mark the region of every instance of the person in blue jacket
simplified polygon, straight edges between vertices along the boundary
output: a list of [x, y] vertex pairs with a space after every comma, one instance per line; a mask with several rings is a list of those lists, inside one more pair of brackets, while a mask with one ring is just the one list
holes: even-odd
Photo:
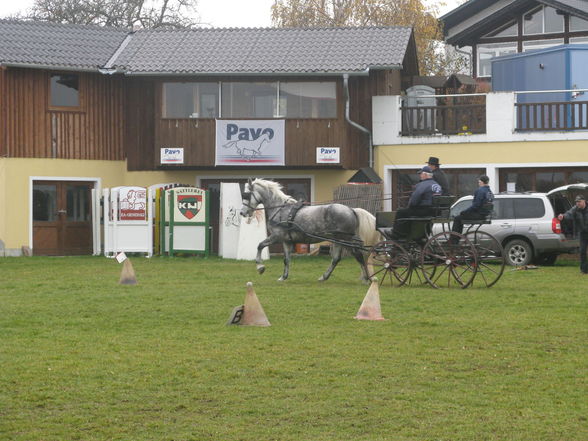
[[475, 192], [473, 201], [471, 206], [455, 217], [453, 222], [452, 231], [462, 234], [463, 229], [463, 221], [468, 220], [472, 220], [483, 219], [491, 213], [493, 205], [494, 196], [489, 186], [489, 176], [483, 175], [478, 178], [478, 188]]
[[410, 225], [410, 218], [415, 217], [426, 217], [433, 216], [435, 212], [432, 203], [433, 195], [442, 195], [442, 188], [433, 178], [433, 171], [429, 166], [425, 166], [418, 172], [420, 181], [416, 186], [409, 200], [408, 207], [397, 211], [392, 233], [391, 237], [394, 241], [408, 236]]

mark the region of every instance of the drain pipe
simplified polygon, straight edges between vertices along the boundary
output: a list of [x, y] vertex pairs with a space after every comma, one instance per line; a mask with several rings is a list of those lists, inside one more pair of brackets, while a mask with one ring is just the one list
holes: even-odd
[[372, 135], [371, 131], [356, 122], [350, 119], [349, 83], [348, 85], [349, 75], [344, 73], [343, 77], [345, 98], [345, 118], [348, 123], [359, 130], [367, 134], [369, 138], [369, 156], [368, 163], [369, 167], [373, 169], [374, 164], [373, 155], [373, 148]]

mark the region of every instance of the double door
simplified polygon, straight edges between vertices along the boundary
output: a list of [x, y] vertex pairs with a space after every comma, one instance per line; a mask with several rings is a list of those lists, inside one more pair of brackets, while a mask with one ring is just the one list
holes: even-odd
[[91, 191], [94, 183], [70, 181], [33, 181], [33, 254], [38, 255], [81, 255], [92, 254], [93, 248], [91, 201]]

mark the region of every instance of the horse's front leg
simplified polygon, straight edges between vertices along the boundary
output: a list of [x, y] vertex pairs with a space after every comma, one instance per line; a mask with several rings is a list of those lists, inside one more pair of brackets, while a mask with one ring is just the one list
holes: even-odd
[[283, 275], [277, 280], [279, 281], [283, 281], [287, 279], [289, 274], [289, 267], [290, 259], [294, 246], [295, 245], [291, 242], [283, 242], [284, 256], [284, 266]]
[[341, 259], [342, 252], [342, 248], [339, 244], [332, 243], [331, 248], [331, 255], [332, 259], [331, 263], [329, 267], [325, 272], [318, 280], [321, 281], [326, 281], [330, 276], [333, 271]]
[[264, 248], [276, 242], [275, 241], [272, 237], [270, 234], [270, 236], [258, 244], [257, 250], [256, 261], [256, 268], [259, 274], [263, 274], [265, 270], [265, 266], [263, 263], [261, 255]]

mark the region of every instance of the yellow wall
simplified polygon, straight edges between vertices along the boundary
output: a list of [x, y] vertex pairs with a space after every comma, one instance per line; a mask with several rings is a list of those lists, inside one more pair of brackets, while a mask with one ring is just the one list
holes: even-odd
[[[195, 185], [197, 177], [262, 177], [266, 176], [264, 171], [242, 172], [206, 170], [202, 171], [175, 171], [127, 172], [125, 161], [104, 161], [10, 158], [0, 158], [0, 237], [7, 250], [20, 250], [22, 246], [33, 246], [29, 242], [30, 210], [30, 178], [100, 178], [102, 188], [137, 185], [146, 187], [155, 184], [177, 182]], [[267, 176], [284, 177], [293, 176], [314, 178], [314, 202], [332, 201], [334, 189], [348, 180], [356, 172], [337, 170], [297, 170], [295, 171], [268, 171]]]
[[577, 141], [552, 141], [542, 142], [536, 141], [497, 143], [478, 143], [407, 145], [379, 146], [375, 149], [375, 170], [383, 178], [384, 165], [424, 164], [430, 156], [439, 157], [442, 164], [481, 164], [520, 163], [522, 167], [526, 163], [543, 163], [584, 162], [588, 161], [588, 141], [581, 140]]

